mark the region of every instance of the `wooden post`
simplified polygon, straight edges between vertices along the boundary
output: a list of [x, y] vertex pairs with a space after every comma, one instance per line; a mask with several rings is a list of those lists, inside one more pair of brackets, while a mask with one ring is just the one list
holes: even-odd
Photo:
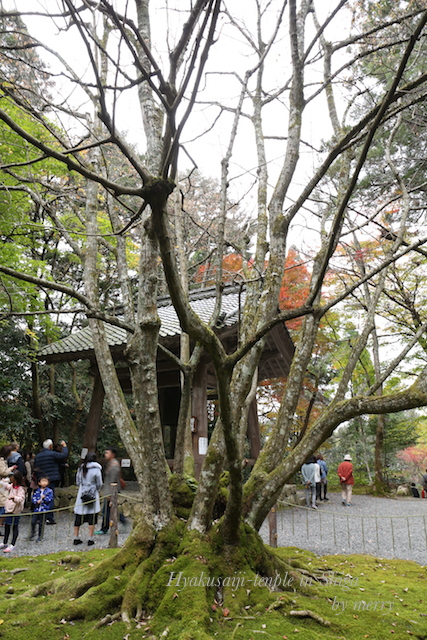
[[269, 513], [268, 519], [269, 521], [269, 544], [273, 547], [277, 547], [277, 519], [276, 506], [273, 506]]
[[208, 436], [207, 403], [207, 364], [200, 364], [194, 377], [193, 385], [192, 408], [193, 425], [192, 437], [196, 479], [199, 478], [205, 454], [204, 452], [206, 447]]
[[109, 548], [118, 548], [118, 487], [117, 483], [112, 483], [110, 486], [110, 491], [111, 495], [109, 499], [110, 501], [110, 533]]

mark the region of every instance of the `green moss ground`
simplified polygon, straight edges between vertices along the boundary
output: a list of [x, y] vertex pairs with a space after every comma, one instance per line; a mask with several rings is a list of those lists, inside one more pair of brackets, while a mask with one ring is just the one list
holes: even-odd
[[[0, 558], [0, 637], [9, 640], [110, 640], [130, 640], [166, 637], [175, 640], [250, 640], [298, 638], [302, 640], [349, 640], [394, 638], [400, 640], [409, 636], [427, 639], [427, 569], [415, 563], [359, 555], [318, 557], [309, 552], [293, 548], [274, 549], [277, 557], [294, 570], [303, 569], [302, 578], [293, 571], [286, 576], [288, 591], [271, 591], [249, 568], [249, 560], [259, 552], [258, 548], [243, 539], [241, 548], [229, 556], [215, 554], [215, 538], [206, 543], [196, 538], [186, 540], [178, 559], [169, 558], [154, 576], [151, 591], [151, 605], [158, 607], [155, 618], [146, 617], [139, 623], [134, 622], [129, 630], [121, 621], [96, 629], [96, 615], [89, 621], [64, 619], [62, 614], [68, 603], [65, 596], [48, 594], [30, 598], [23, 595], [32, 587], [57, 577], [76, 576], [115, 556], [117, 550], [97, 550], [85, 553], [61, 553], [48, 556], [12, 558]], [[220, 594], [215, 586], [208, 587], [200, 586], [209, 575], [228, 579]], [[309, 610], [330, 625], [326, 626], [311, 618], [300, 619], [289, 615], [292, 610]], [[91, 595], [94, 614], [103, 607], [94, 591]], [[114, 584], [123, 578], [111, 575], [110, 596], [114, 591]], [[227, 567], [242, 566], [242, 571], [227, 573]], [[171, 571], [175, 577], [182, 572], [180, 582], [171, 580]], [[17, 568], [26, 568], [23, 572], [10, 573]], [[308, 580], [308, 586], [300, 583]]]

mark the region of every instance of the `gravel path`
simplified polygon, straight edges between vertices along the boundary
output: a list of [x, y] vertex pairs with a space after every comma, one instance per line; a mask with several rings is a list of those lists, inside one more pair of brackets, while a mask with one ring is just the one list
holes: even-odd
[[[330, 500], [326, 503], [321, 502], [317, 511], [303, 508], [291, 507], [277, 512], [277, 533], [279, 546], [295, 546], [312, 551], [320, 555], [358, 553], [365, 553], [381, 557], [413, 560], [422, 565], [427, 565], [427, 500], [408, 498], [399, 499], [377, 498], [366, 496], [353, 496], [353, 507], [342, 507], [340, 494], [329, 493]], [[40, 543], [28, 541], [30, 526], [28, 516], [23, 516], [16, 548], [11, 554], [1, 554], [1, 557], [9, 557], [42, 555], [64, 551], [77, 551], [82, 552], [97, 548], [107, 548], [109, 543], [109, 535], [94, 535], [95, 547], [87, 547], [88, 528], [85, 523], [79, 531], [84, 544], [73, 547], [73, 514], [65, 511], [57, 514], [57, 525], [46, 526], [44, 540]], [[132, 529], [129, 522], [126, 526], [119, 524], [119, 547], [123, 544]], [[268, 543], [269, 539], [268, 523], [266, 520], [260, 531], [263, 540]]]
[[[408, 498], [393, 499], [354, 495], [352, 507], [342, 506], [340, 494], [329, 493], [329, 502], [320, 502], [317, 510], [292, 507], [277, 512], [277, 534], [278, 546], [295, 546], [312, 551], [319, 555], [364, 553], [385, 558], [394, 558], [412, 560], [427, 566], [427, 500]], [[268, 523], [266, 520], [259, 532], [265, 542], [269, 542], [269, 532]]]
[[[14, 551], [6, 554], [0, 552], [0, 557], [14, 557], [28, 555], [32, 556], [49, 554], [64, 551], [86, 551], [95, 549], [106, 548], [109, 546], [109, 535], [94, 535], [95, 545], [90, 547], [87, 546], [88, 534], [88, 524], [83, 524], [80, 528], [80, 537], [83, 541], [83, 545], [73, 546], [74, 537], [73, 533], [74, 517], [73, 512], [63, 511], [56, 514], [57, 525], [46, 525], [42, 543], [28, 540], [30, 533], [30, 516], [26, 515], [21, 516], [21, 521], [19, 527], [19, 536]], [[120, 523], [119, 528], [118, 544], [121, 546], [131, 531], [131, 525], [129, 521], [125, 526]], [[98, 516], [98, 524], [95, 528], [95, 532], [100, 526], [102, 517]], [[3, 526], [0, 535], [3, 535]], [[0, 543], [4, 539], [0, 537]]]

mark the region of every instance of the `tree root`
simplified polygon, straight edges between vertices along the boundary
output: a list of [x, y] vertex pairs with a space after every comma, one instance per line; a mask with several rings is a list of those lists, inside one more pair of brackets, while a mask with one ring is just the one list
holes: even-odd
[[25, 568], [16, 568], [11, 570], [7, 570], [7, 572], [11, 574], [12, 576], [22, 572], [28, 571], [29, 568], [27, 567], [23, 567]]
[[310, 618], [314, 620], [323, 626], [327, 627], [331, 625], [331, 622], [323, 618], [318, 614], [309, 610], [291, 610], [289, 613], [290, 616], [301, 618]]
[[112, 622], [121, 618], [121, 614], [120, 613], [116, 613], [112, 615], [108, 614], [103, 618], [96, 623], [93, 628], [95, 630], [100, 628]]
[[[221, 522], [206, 535], [185, 529], [185, 522], [178, 520], [154, 536], [152, 531], [140, 529], [130, 536], [124, 546], [113, 556], [88, 569], [79, 569], [45, 583], [28, 592], [25, 596], [49, 596], [50, 608], [59, 619], [73, 620], [78, 619], [94, 620], [95, 630], [120, 618], [129, 627], [134, 620], [149, 620], [150, 634], [159, 639], [164, 633], [178, 640], [211, 640], [211, 625], [226, 619], [251, 619], [267, 610], [284, 609], [285, 614], [297, 604], [292, 598], [295, 592], [307, 595], [318, 595], [314, 574], [298, 560], [283, 560], [272, 550], [265, 546], [256, 532], [246, 525], [241, 527], [241, 544], [237, 546], [225, 546], [221, 534]], [[329, 623], [312, 611], [292, 613], [297, 617], [310, 617], [327, 627]]]

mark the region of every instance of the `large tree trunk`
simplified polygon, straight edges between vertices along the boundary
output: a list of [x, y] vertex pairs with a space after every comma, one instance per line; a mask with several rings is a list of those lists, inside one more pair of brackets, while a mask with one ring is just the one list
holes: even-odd
[[375, 439], [375, 459], [374, 464], [375, 478], [374, 482], [376, 491], [383, 493], [385, 489], [386, 484], [383, 472], [385, 428], [386, 420], [386, 415], [379, 415], [377, 418], [377, 425]]
[[105, 393], [101, 378], [98, 371], [96, 371], [94, 376], [91, 401], [89, 410], [83, 442], [83, 447], [92, 452], [96, 452], [99, 431], [101, 424], [102, 410]]

